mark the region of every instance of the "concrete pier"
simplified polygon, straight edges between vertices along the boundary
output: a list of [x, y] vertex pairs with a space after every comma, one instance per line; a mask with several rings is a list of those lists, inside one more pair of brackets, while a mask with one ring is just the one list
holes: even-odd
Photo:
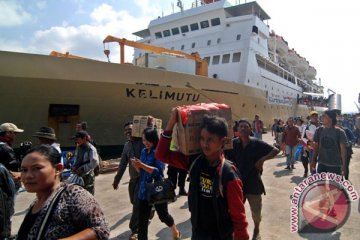
[[[263, 198], [263, 203], [262, 220], [260, 228], [262, 240], [293, 239], [326, 240], [347, 239], [351, 240], [360, 238], [360, 205], [359, 200], [350, 203], [351, 207], [350, 213], [346, 222], [340, 229], [330, 233], [290, 233], [290, 220], [291, 196], [296, 186], [303, 180], [303, 167], [301, 162], [297, 162], [294, 170], [285, 170], [285, 157], [278, 157], [264, 163], [263, 181], [266, 189], [266, 194]], [[130, 231], [128, 226], [132, 207], [129, 200], [127, 189], [129, 178], [126, 171], [117, 191], [113, 190], [112, 183], [115, 173], [102, 174], [96, 178], [95, 196], [103, 209], [108, 220], [111, 230], [111, 235], [110, 239], [129, 239]], [[187, 197], [179, 197], [176, 202], [169, 204], [169, 211], [182, 234], [182, 239], [191, 239], [191, 224], [189, 219], [190, 215], [187, 203]], [[24, 216], [27, 208], [34, 198], [34, 194], [23, 192], [17, 195], [16, 204], [16, 212], [13, 218], [13, 233], [17, 232]], [[165, 224], [160, 222], [156, 214], [149, 226], [149, 239], [172, 239], [170, 230]], [[354, 147], [354, 152], [350, 167], [350, 180], [355, 189], [360, 194], [360, 148]], [[249, 223], [248, 231], [252, 237], [253, 225], [248, 203], [246, 203], [246, 211]], [[264, 140], [269, 143], [274, 143], [270, 133], [263, 135]]]

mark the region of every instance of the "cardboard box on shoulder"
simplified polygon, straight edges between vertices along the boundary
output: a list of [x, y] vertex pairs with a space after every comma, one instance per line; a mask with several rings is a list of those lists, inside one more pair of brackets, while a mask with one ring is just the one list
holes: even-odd
[[157, 128], [159, 131], [160, 132], [162, 125], [162, 120], [160, 119], [155, 118], [151, 116], [135, 116], [134, 115], [133, 120], [132, 137], [142, 137], [143, 130], [149, 127]]
[[173, 136], [172, 149], [179, 151], [186, 155], [197, 154], [201, 152], [200, 142], [200, 126], [205, 115], [213, 115], [218, 116], [223, 118], [227, 121], [228, 127], [228, 138], [225, 144], [225, 149], [232, 149], [232, 143], [233, 131], [232, 124], [233, 126], [231, 108], [227, 105], [223, 104], [211, 103], [203, 103], [194, 105], [186, 106], [182, 106], [178, 113], [178, 117], [179, 121], [174, 127]]

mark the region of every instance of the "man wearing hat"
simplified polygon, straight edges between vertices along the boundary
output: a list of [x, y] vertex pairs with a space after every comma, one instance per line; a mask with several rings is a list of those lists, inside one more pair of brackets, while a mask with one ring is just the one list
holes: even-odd
[[316, 159], [318, 163], [317, 172], [329, 172], [334, 173], [340, 175], [346, 175], [346, 146], [348, 143], [347, 138], [345, 133], [342, 129], [335, 126], [337, 122], [337, 113], [333, 110], [328, 110], [324, 112], [323, 119], [323, 126], [319, 127], [316, 131], [314, 137], [314, 152], [312, 157], [311, 168], [315, 170], [316, 163]]
[[304, 177], [307, 177], [309, 172], [309, 164], [313, 151], [313, 147], [314, 143], [313, 140], [313, 136], [316, 130], [319, 125], [318, 112], [314, 111], [311, 111], [309, 115], [309, 121], [307, 125], [303, 128], [302, 137], [302, 141], [304, 145], [305, 150], [302, 157], [301, 156], [302, 163], [304, 167]]
[[75, 152], [75, 162], [72, 171], [82, 177], [84, 181], [84, 188], [94, 195], [94, 187], [95, 177], [94, 170], [99, 164], [99, 159], [98, 154], [96, 149], [89, 141], [88, 136], [89, 134], [85, 131], [80, 131], [75, 134], [75, 139], [77, 146]]
[[61, 154], [60, 144], [55, 142], [56, 141], [56, 137], [54, 129], [50, 127], [48, 127], [44, 126], [46, 127], [42, 127], [32, 136], [38, 138], [38, 143], [40, 144], [44, 144], [49, 145], [53, 147]]
[[24, 131], [23, 129], [19, 129], [15, 124], [11, 123], [4, 123], [0, 125], [0, 226], [1, 224], [0, 233], [0, 239], [10, 239], [11, 231], [11, 218], [14, 213], [15, 194], [17, 190], [15, 186], [15, 182], [20, 182], [20, 173], [18, 172], [19, 162], [16, 158], [12, 145], [15, 139], [17, 133], [20, 133]]

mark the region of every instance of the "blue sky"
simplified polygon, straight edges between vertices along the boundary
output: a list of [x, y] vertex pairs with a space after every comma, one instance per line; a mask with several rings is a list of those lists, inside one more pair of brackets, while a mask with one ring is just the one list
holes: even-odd
[[[69, 52], [73, 54], [106, 61], [102, 41], [107, 35], [111, 35], [136, 40], [132, 33], [147, 27], [150, 20], [162, 15], [172, 14], [172, 2], [175, 6], [175, 11], [180, 11], [176, 6], [177, 0], [37, 0], [0, 0], [0, 50], [44, 54], [48, 54], [53, 50], [61, 52]], [[317, 70], [317, 77], [321, 79], [324, 86], [342, 94], [342, 102], [343, 112], [357, 111], [354, 101], [356, 101], [360, 90], [359, 72], [358, 67], [360, 52], [358, 25], [358, 12], [360, 4], [357, 0], [327, 1], [298, 0], [258, 0], [258, 2], [271, 18], [268, 23], [277, 34], [283, 36], [289, 44], [290, 48], [294, 48], [299, 54], [307, 59]], [[113, 46], [111, 55], [114, 61], [118, 61], [118, 49]], [[127, 49], [126, 59], [131, 62], [132, 56], [132, 49]], [[191, 0], [182, 0], [186, 9], [191, 7]]]

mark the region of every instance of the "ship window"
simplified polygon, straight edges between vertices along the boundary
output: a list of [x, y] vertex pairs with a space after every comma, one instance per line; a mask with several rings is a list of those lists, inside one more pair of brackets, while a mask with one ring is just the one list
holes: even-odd
[[211, 40], [208, 40], [207, 43], [208, 46], [212, 45], [211, 44]]
[[170, 30], [164, 30], [163, 33], [164, 37], [167, 37], [171, 35], [170, 32]]
[[237, 34], [236, 39], [236, 40], [240, 40], [241, 38], [241, 34]]
[[193, 31], [199, 30], [199, 26], [198, 23], [192, 23], [194, 24], [190, 24], [190, 28], [192, 32]]
[[194, 41], [192, 44], [192, 48], [195, 48], [196, 43]]
[[233, 58], [232, 62], [240, 62], [241, 56], [241, 52], [238, 52], [233, 54]]
[[176, 35], [180, 33], [179, 28], [175, 27], [177, 28], [173, 28], [171, 29], [172, 35]]
[[222, 63], [225, 64], [230, 62], [230, 54], [224, 54], [222, 59]]
[[241, 105], [243, 106], [241, 107], [245, 107], [245, 103]]
[[160, 32], [156, 32], [155, 35], [156, 39], [161, 38], [162, 38], [162, 33]]
[[210, 27], [209, 26], [209, 21], [207, 20], [203, 21], [202, 22], [201, 20], [200, 25], [202, 29]]
[[221, 42], [221, 38], [218, 38], [217, 40], [217, 44], [219, 44]]
[[211, 19], [211, 25], [214, 26], [220, 25], [220, 18], [213, 18], [215, 19]]
[[252, 28], [252, 33], [258, 34], [258, 27], [254, 25]]
[[209, 57], [205, 57], [204, 59], [207, 63], [208, 65], [210, 62], [210, 57], [208, 56]]
[[189, 28], [188, 25], [183, 25], [185, 26], [181, 26], [181, 33], [184, 33], [189, 32]]
[[181, 50], [184, 50], [184, 47], [186, 46], [182, 45], [181, 46]]
[[213, 57], [213, 59], [212, 64], [215, 65], [219, 64], [220, 60], [220, 55], [217, 55]]

